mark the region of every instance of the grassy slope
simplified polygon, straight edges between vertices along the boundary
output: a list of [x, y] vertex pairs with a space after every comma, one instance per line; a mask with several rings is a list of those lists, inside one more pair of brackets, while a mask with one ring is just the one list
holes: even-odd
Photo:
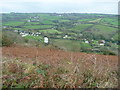
[[29, 29], [38, 29], [51, 28], [53, 26], [51, 25], [34, 25], [30, 26], [24, 26], [24, 28]]
[[78, 31], [84, 31], [84, 29], [85, 29], [93, 25], [94, 24], [80, 24], [78, 25], [77, 25], [70, 29], [70, 30], [74, 30], [73, 31], [75, 30]]
[[56, 34], [60, 34], [63, 33], [59, 31], [54, 29], [47, 29], [45, 30], [39, 30], [39, 32], [44, 33], [55, 34], [58, 33]]
[[116, 28], [111, 27], [107, 26], [100, 25], [96, 25], [91, 28], [91, 32], [95, 34], [96, 35], [102, 35], [108, 37], [112, 37], [109, 35], [111, 35], [115, 34], [118, 29]]
[[52, 42], [54, 43], [52, 44], [62, 49], [72, 51], [80, 51], [80, 42], [79, 41], [69, 40], [58, 39], [54, 39]]
[[19, 26], [24, 24], [24, 22], [18, 21], [12, 21], [8, 22], [3, 22], [3, 25], [8, 26]]
[[[117, 87], [118, 83], [117, 76], [118, 78], [117, 65], [117, 56], [108, 56], [91, 54], [79, 53], [67, 52], [60, 50], [44, 48], [38, 48], [30, 47], [32, 48], [26, 47], [22, 47], [18, 46], [20, 47], [3, 47], [3, 56], [4, 56], [2, 61], [3, 63], [3, 73], [2, 77], [3, 83], [3, 88], [9, 87], [24, 88], [96, 88], [94, 87], [101, 88], [113, 88]], [[10, 58], [13, 57], [15, 58]]]
[[118, 24], [118, 19], [116, 18], [104, 18], [103, 17], [102, 22], [105, 23], [111, 24], [117, 26]]

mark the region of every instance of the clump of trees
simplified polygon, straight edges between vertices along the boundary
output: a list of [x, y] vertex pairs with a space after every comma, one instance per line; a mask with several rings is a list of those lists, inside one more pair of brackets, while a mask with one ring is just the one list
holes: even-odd
[[101, 47], [100, 50], [102, 53], [102, 54], [107, 55], [116, 55], [116, 53], [115, 53], [107, 48], [108, 47], [103, 46], [105, 47]]

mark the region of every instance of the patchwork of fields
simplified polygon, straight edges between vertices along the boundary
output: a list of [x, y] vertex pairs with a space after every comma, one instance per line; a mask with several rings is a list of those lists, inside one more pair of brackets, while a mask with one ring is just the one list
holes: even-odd
[[[3, 31], [9, 31], [18, 32], [18, 34], [23, 33], [22, 35], [24, 36], [23, 38], [30, 40], [35, 40], [39, 42], [39, 43], [43, 43], [44, 39], [44, 36], [47, 36], [49, 39], [49, 44], [53, 45], [59, 48], [62, 48], [66, 50], [80, 51], [87, 52], [97, 52], [94, 50], [99, 49], [100, 53], [105, 53], [105, 51], [109, 51], [108, 52], [113, 54], [117, 54], [118, 51], [117, 51], [119, 43], [118, 34], [118, 28], [117, 15], [97, 14], [89, 14], [69, 13], [62, 14], [56, 13], [11, 13], [9, 14], [3, 14]], [[103, 46], [100, 46], [100, 40], [104, 40], [105, 42]], [[85, 49], [85, 43], [86, 44], [88, 44]], [[41, 33], [38, 35], [36, 35], [36, 33]], [[103, 47], [106, 50], [104, 51], [103, 52]], [[73, 43], [75, 44], [73, 45], [69, 45]], [[76, 49], [74, 45], [78, 46], [76, 47]], [[74, 48], [75, 49], [70, 49], [70, 48]], [[82, 46], [81, 43], [84, 44]], [[34, 34], [29, 34], [32, 33]], [[66, 44], [64, 43], [67, 42]], [[98, 47], [100, 48], [95, 48]]]

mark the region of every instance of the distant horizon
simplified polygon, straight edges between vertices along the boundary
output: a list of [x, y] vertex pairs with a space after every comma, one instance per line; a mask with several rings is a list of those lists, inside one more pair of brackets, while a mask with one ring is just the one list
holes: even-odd
[[8, 1], [6, 0], [2, 0], [0, 4], [1, 8], [0, 13], [8, 13], [12, 12], [23, 13], [90, 13], [107, 14], [118, 14], [118, 1], [120, 0], [103, 0], [99, 1], [93, 0], [82, 0], [84, 1], [78, 0], [73, 0], [75, 1], [71, 0], [12, 0]]
[[108, 13], [86, 13], [82, 12], [84, 13], [78, 12], [0, 12], [0, 13], [4, 14], [17, 13], [31, 13], [38, 14], [36, 13], [41, 14], [48, 14], [46, 13], [51, 14], [55, 14], [53, 13], [58, 14], [100, 14], [113, 15], [119, 15], [117, 14], [116, 14], [112, 13], [114, 14]]

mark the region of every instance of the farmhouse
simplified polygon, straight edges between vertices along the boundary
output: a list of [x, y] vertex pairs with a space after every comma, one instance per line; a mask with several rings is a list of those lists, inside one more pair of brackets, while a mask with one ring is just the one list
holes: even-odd
[[78, 34], [81, 36], [83, 36], [83, 34]]
[[42, 33], [38, 32], [35, 34], [39, 35]]
[[31, 20], [28, 20], [28, 22], [31, 22]]
[[69, 36], [67, 35], [66, 35], [62, 38], [67, 38]]
[[89, 41], [85, 41], [85, 43], [89, 43]]
[[48, 44], [49, 40], [48, 42], [48, 37], [46, 35], [44, 38], [44, 43], [47, 44]]
[[19, 30], [14, 30], [14, 32], [19, 32]]
[[24, 37], [28, 35], [29, 34], [23, 34], [22, 37]]
[[7, 26], [3, 26], [3, 28], [7, 28]]
[[98, 41], [99, 45], [104, 46], [105, 42], [105, 40], [102, 40]]

